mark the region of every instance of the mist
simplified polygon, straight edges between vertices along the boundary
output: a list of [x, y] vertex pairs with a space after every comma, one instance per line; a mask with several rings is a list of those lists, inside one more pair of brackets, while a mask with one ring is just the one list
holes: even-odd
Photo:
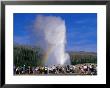
[[34, 32], [33, 30], [34, 33], [33, 33], [35, 37], [34, 36], [34, 41], [36, 38], [36, 45], [38, 45], [42, 48], [44, 52], [43, 59], [43, 65], [48, 66], [57, 65], [61, 64], [59, 65], [63, 65], [70, 64], [70, 58], [68, 52], [67, 54], [65, 50], [66, 40], [66, 30], [65, 19], [64, 21], [61, 17], [53, 16], [49, 16], [37, 15], [35, 20], [34, 23], [34, 30], [33, 28]]

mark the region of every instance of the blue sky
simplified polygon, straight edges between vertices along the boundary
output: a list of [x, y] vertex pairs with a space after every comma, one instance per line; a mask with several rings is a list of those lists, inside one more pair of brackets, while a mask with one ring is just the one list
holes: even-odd
[[22, 44], [26, 44], [33, 45], [34, 41], [32, 42], [30, 38], [30, 35], [32, 35], [30, 31], [34, 28], [33, 27], [32, 25], [35, 20], [36, 16], [40, 14], [40, 15], [49, 16], [56, 16], [60, 17], [65, 20], [66, 28], [66, 36], [67, 34], [66, 39], [67, 39], [66, 50], [69, 51], [83, 51], [96, 52], [97, 50], [97, 14], [95, 13], [47, 13], [43, 14], [33, 13], [15, 13], [14, 16], [14, 43]]

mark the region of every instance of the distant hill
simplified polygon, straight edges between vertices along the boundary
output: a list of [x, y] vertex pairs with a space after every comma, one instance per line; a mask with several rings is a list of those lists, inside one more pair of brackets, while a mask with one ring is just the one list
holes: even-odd
[[97, 56], [97, 53], [96, 52], [92, 52], [82, 51], [72, 51], [68, 52], [69, 54], [78, 55], [90, 55]]
[[68, 52], [70, 56], [71, 64], [75, 64], [73, 65], [77, 64], [90, 63], [95, 63], [96, 65], [97, 61], [97, 53], [95, 52], [91, 52], [79, 51], [80, 52], [76, 51], [78, 52], [74, 51], [70, 51], [72, 52]]

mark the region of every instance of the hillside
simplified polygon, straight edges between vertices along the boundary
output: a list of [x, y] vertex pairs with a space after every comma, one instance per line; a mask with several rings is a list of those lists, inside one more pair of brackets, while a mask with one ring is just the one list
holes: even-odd
[[77, 64], [90, 63], [97, 63], [97, 53], [95, 52], [90, 52], [81, 51], [77, 52], [68, 52], [70, 56], [71, 64]]

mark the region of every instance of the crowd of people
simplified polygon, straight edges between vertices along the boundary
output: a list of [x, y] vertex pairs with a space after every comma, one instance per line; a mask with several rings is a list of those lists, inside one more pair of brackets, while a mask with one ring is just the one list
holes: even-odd
[[40, 75], [44, 74], [42, 75], [72, 75], [70, 74], [74, 75], [72, 74], [81, 75], [86, 75], [84, 74], [89, 75], [96, 75], [97, 73], [97, 66], [92, 64], [86, 65], [88, 64], [83, 64], [85, 65], [77, 65], [79, 66], [75, 65], [67, 65], [61, 66], [63, 65], [56, 65], [58, 66], [55, 65], [47, 67], [48, 66], [39, 66], [35, 67], [27, 66], [23, 65], [25, 66], [17, 66], [19, 67], [14, 66], [14, 74], [16, 75], [25, 74], [29, 75], [27, 74], [31, 75], [29, 74], [33, 75], [31, 74], [38, 75], [36, 74]]

